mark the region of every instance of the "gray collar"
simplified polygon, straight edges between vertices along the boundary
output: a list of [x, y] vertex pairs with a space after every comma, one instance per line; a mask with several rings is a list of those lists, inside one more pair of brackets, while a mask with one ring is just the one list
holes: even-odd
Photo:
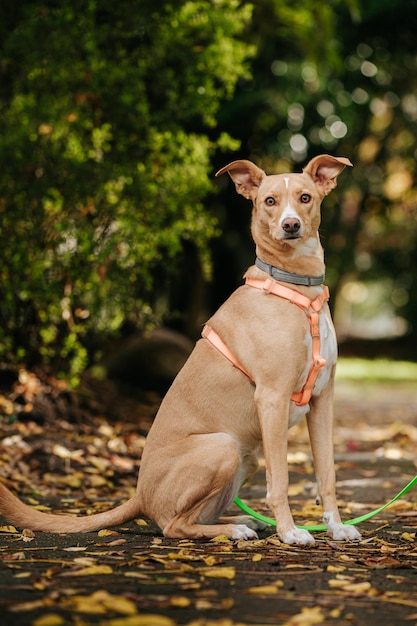
[[263, 262], [257, 257], [254, 264], [260, 269], [268, 273], [273, 278], [278, 281], [295, 284], [297, 285], [312, 286], [321, 285], [324, 281], [324, 274], [319, 276], [315, 276], [301, 275], [290, 273]]

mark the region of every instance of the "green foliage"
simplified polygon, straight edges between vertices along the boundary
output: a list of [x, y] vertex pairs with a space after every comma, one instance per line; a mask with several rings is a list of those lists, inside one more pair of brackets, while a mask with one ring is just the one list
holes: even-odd
[[415, 184], [417, 173], [415, 142], [417, 127], [417, 57], [415, 51], [415, 34], [417, 26], [417, 2], [346, 2], [338, 0], [325, 4], [307, 0], [297, 3], [286, 1], [263, 0], [255, 5], [250, 38], [259, 45], [252, 78], [239, 86], [233, 100], [223, 104], [220, 117], [223, 127], [242, 140], [242, 152], [270, 172], [298, 169], [311, 157], [321, 152], [348, 156], [354, 164], [354, 169], [339, 179], [338, 189], [325, 200], [321, 230], [326, 249], [327, 279], [332, 289], [333, 301], [344, 279], [366, 281], [386, 279], [393, 286], [391, 306], [407, 319], [411, 328], [417, 329], [417, 282], [415, 269], [417, 261], [417, 194]]
[[154, 300], [173, 274], [185, 240], [192, 240], [208, 273], [208, 242], [216, 233], [215, 219], [204, 211], [203, 200], [212, 187], [210, 157], [216, 148], [229, 149], [234, 145], [226, 133], [215, 133], [215, 118], [220, 103], [231, 96], [238, 78], [247, 75], [246, 61], [254, 50], [240, 38], [252, 12], [249, 4], [241, 7], [236, 0], [206, 0], [171, 3], [162, 2], [157, 10], [152, 1], [73, 0], [36, 2], [24, 1], [4, 10], [1, 22], [0, 153], [3, 166], [0, 181], [0, 357], [13, 363], [35, 359], [52, 360], [76, 374], [87, 364], [86, 337], [90, 331], [115, 332], [127, 318], [143, 326], [155, 317]]
[[[214, 167], [239, 156], [253, 159], [270, 172], [296, 169], [318, 152], [348, 155], [356, 166], [349, 176], [340, 178], [338, 190], [326, 200], [322, 228], [327, 257], [327, 275], [334, 297], [344, 275], [353, 280], [378, 280], [383, 276], [392, 287], [393, 305], [413, 324], [417, 321], [416, 246], [417, 235], [415, 178], [417, 174], [414, 143], [417, 120], [415, 32], [417, 27], [417, 0], [403, 2], [342, 0], [319, 3], [314, 0], [261, 0], [255, 3], [228, 0], [162, 1], [157, 8], [150, 0], [60, 0], [22, 0], [18, 3], [2, 3], [0, 19], [0, 154], [3, 166], [0, 181], [0, 360], [13, 362], [51, 361], [65, 372], [80, 372], [96, 353], [91, 336], [117, 333], [127, 319], [141, 328], [160, 320], [168, 313], [170, 284], [185, 264], [185, 250], [193, 246], [206, 279], [211, 274], [210, 242], [218, 233], [218, 216], [225, 230], [248, 232], [248, 224], [223, 196], [228, 215], [209, 205]], [[217, 275], [218, 285], [225, 279], [223, 263]], [[242, 246], [233, 246], [233, 256], [242, 255]], [[225, 231], [225, 246], [233, 239]]]

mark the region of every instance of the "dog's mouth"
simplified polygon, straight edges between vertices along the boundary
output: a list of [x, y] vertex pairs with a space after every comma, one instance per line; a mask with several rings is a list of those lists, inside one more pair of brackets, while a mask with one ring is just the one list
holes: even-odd
[[301, 239], [301, 234], [295, 234], [297, 233], [291, 234], [289, 234], [285, 233], [282, 238], [285, 241]]

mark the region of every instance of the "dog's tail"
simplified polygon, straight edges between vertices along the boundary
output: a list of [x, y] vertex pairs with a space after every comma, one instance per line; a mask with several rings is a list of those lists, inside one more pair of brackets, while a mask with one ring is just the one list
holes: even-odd
[[141, 511], [138, 497], [136, 495], [124, 503], [108, 511], [89, 516], [81, 517], [51, 514], [42, 512], [24, 503], [11, 493], [4, 485], [0, 483], [0, 513], [6, 517], [9, 522], [19, 527], [33, 530], [62, 533], [69, 533], [93, 531], [115, 526], [131, 520], [138, 516]]

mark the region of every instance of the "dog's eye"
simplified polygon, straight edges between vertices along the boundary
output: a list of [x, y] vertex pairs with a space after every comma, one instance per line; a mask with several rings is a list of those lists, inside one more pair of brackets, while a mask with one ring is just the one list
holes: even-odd
[[272, 197], [268, 197], [265, 199], [265, 203], [269, 206], [273, 206], [275, 203], [275, 199]]
[[301, 195], [300, 198], [301, 203], [306, 203], [310, 202], [311, 199], [311, 195], [306, 193], [305, 193]]

